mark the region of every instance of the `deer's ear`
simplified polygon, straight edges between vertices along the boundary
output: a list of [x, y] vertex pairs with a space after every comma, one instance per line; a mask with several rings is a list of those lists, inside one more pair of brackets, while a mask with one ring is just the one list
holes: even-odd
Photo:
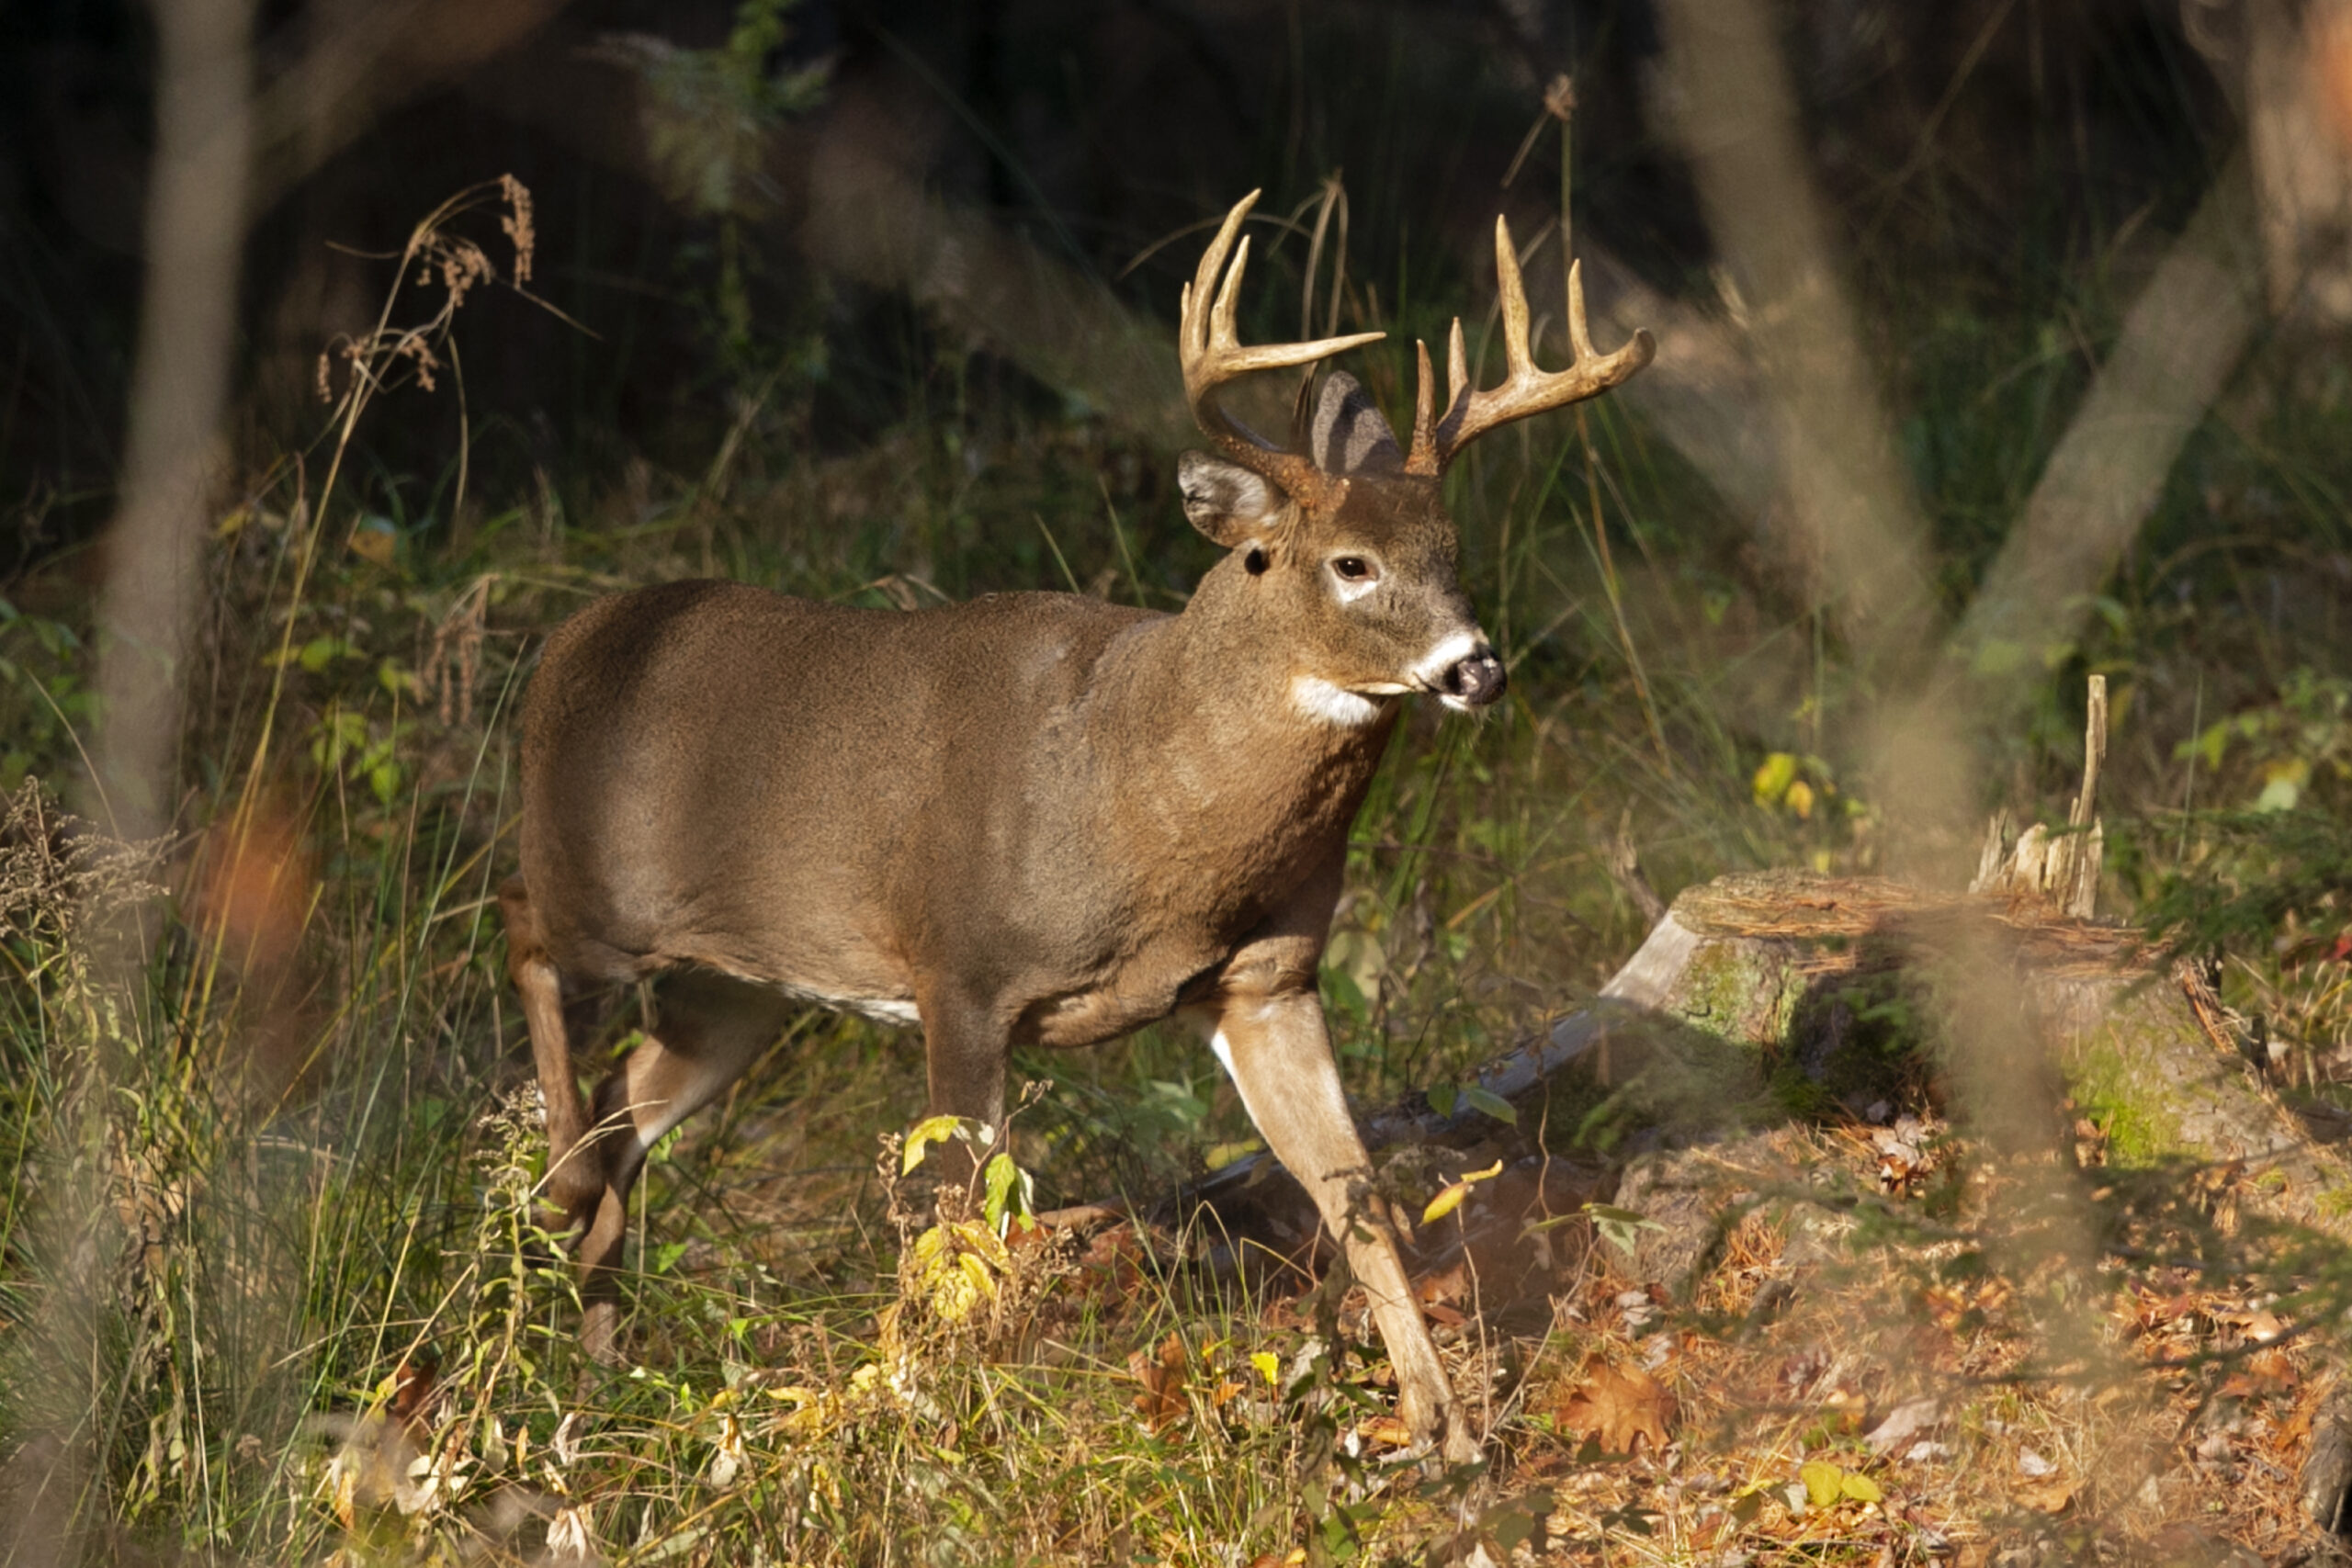
[[1308, 448], [1317, 467], [1327, 473], [1344, 476], [1361, 473], [1395, 474], [1403, 470], [1405, 457], [1381, 411], [1352, 376], [1335, 371], [1326, 380], [1310, 425]]
[[1250, 468], [1198, 451], [1186, 451], [1178, 461], [1178, 479], [1187, 518], [1199, 531], [1220, 546], [1230, 548], [1269, 534], [1281, 517], [1288, 502], [1283, 491]]

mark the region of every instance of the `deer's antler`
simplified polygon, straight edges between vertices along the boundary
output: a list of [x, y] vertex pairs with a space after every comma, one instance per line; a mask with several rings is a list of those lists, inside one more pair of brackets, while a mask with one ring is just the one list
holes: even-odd
[[1455, 319], [1449, 336], [1447, 400], [1442, 415], [1435, 408], [1433, 377], [1426, 344], [1419, 344], [1415, 427], [1406, 471], [1425, 476], [1440, 476], [1461, 449], [1480, 435], [1505, 423], [1592, 397], [1622, 383], [1652, 361], [1656, 344], [1646, 329], [1636, 330], [1629, 343], [1611, 355], [1599, 355], [1589, 336], [1579, 263], [1570, 262], [1568, 333], [1574, 357], [1567, 370], [1544, 373], [1534, 365], [1529, 342], [1529, 316], [1522, 279], [1507, 222], [1498, 215], [1496, 225], [1496, 254], [1507, 365], [1506, 379], [1491, 391], [1470, 389], [1461, 321]]
[[1305, 365], [1385, 336], [1380, 332], [1363, 333], [1312, 342], [1245, 347], [1238, 343], [1234, 325], [1237, 299], [1248, 259], [1249, 239], [1235, 240], [1242, 223], [1261, 193], [1254, 190], [1232, 209], [1183, 291], [1180, 320], [1180, 356], [1189, 406], [1199, 427], [1230, 457], [1299, 497], [1324, 479], [1309, 457], [1267, 443], [1227, 414], [1217, 402], [1216, 390], [1226, 383], [1254, 371]]

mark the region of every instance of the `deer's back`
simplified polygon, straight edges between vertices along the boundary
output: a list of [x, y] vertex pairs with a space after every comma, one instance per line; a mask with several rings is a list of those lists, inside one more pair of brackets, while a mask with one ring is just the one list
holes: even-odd
[[1150, 615], [1070, 595], [1014, 594], [908, 614], [820, 604], [735, 583], [673, 582], [596, 602], [551, 636], [525, 705], [522, 866], [551, 957], [569, 974], [616, 981], [692, 962], [895, 1017], [909, 1012], [914, 952], [943, 901], [988, 901], [989, 867], [1020, 859], [1008, 840], [1040, 832], [1037, 795], [1081, 796], [1088, 761], [1070, 717], [1105, 647]]

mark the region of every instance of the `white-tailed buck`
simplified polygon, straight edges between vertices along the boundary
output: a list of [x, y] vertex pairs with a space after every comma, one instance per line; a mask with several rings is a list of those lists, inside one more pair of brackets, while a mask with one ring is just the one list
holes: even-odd
[[[1186, 516], [1227, 553], [1174, 615], [1058, 593], [1008, 594], [910, 613], [834, 607], [724, 581], [681, 581], [600, 600], [549, 638], [524, 711], [522, 872], [502, 892], [511, 953], [547, 1104], [553, 1197], [579, 1229], [588, 1347], [610, 1355], [628, 1194], [650, 1145], [742, 1074], [804, 1004], [848, 1009], [924, 1031], [931, 1110], [1000, 1123], [1011, 1045], [1089, 1045], [1175, 1013], [1206, 1038], [1272, 1151], [1310, 1192], [1369, 1293], [1410, 1431], [1460, 1457], [1476, 1450], [1412, 1296], [1342, 1090], [1317, 994], [1318, 969], [1355, 816], [1407, 693], [1470, 711], [1495, 702], [1506, 678], [1456, 579], [1457, 531], [1441, 501], [1442, 474], [1465, 444], [1500, 424], [1602, 392], [1649, 362], [1646, 333], [1607, 356], [1592, 350], [1573, 276], [1567, 371], [1535, 368], [1519, 268], [1501, 220], [1495, 231], [1509, 378], [1493, 391], [1471, 389], [1457, 321], [1441, 410], [1424, 345], [1409, 452], [1351, 377], [1333, 373], [1287, 449], [1265, 443], [1219, 409], [1219, 389], [1246, 372], [1306, 365], [1383, 334], [1252, 349], [1238, 344], [1233, 321], [1249, 243], [1234, 243], [1256, 195], [1234, 207], [1182, 297], [1179, 352], [1192, 412], [1221, 456], [1186, 453], [1178, 468]], [[583, 1105], [562, 1019], [565, 988], [640, 981], [661, 976], [651, 1030]]]

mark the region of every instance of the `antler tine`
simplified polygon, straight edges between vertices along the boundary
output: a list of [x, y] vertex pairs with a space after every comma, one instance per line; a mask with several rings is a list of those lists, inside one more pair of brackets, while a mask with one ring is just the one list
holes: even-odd
[[1437, 412], [1435, 408], [1433, 377], [1429, 351], [1425, 341], [1416, 341], [1417, 373], [1415, 415], [1407, 471], [1435, 473], [1434, 468], [1421, 468], [1413, 466], [1434, 450], [1434, 434]]
[[1460, 320], [1457, 316], [1452, 322], [1449, 336], [1447, 407], [1449, 411], [1460, 400], [1469, 380], [1464, 334]]
[[1468, 380], [1463, 328], [1458, 316], [1451, 324], [1448, 342], [1447, 393], [1442, 415], [1434, 407], [1434, 378], [1426, 344], [1418, 344], [1417, 412], [1411, 446], [1406, 465], [1407, 473], [1433, 477], [1442, 474], [1446, 458], [1439, 447], [1437, 434], [1440, 419], [1450, 416], [1460, 403]]
[[1282, 483], [1304, 482], [1311, 462], [1268, 444], [1226, 415], [1216, 400], [1216, 391], [1221, 385], [1250, 372], [1306, 365], [1385, 336], [1374, 331], [1304, 343], [1242, 347], [1234, 326], [1239, 291], [1249, 255], [1249, 238], [1236, 239], [1243, 220], [1261, 193], [1253, 191], [1232, 209], [1182, 292], [1179, 326], [1180, 355], [1188, 400], [1198, 425], [1232, 457]]
[[1496, 264], [1507, 360], [1508, 387], [1535, 373], [1529, 340], [1529, 314], [1521, 273], [1505, 217], [1498, 215], [1495, 231]]
[[1408, 471], [1440, 474], [1465, 445], [1499, 425], [1589, 398], [1623, 383], [1652, 361], [1656, 344], [1646, 329], [1637, 329], [1626, 344], [1609, 355], [1600, 355], [1590, 342], [1579, 262], [1569, 263], [1567, 330], [1574, 360], [1563, 372], [1544, 372], [1535, 366], [1529, 339], [1530, 322], [1522, 276], [1506, 220], [1498, 216], [1496, 224], [1496, 262], [1506, 359], [1506, 379], [1485, 392], [1470, 387], [1460, 322], [1456, 319], [1449, 340], [1448, 403], [1425, 445], [1418, 429]]
[[1589, 334], [1585, 296], [1582, 288], [1580, 258], [1570, 261], [1567, 288], [1568, 300], [1568, 329], [1573, 355], [1577, 363], [1598, 356]]

